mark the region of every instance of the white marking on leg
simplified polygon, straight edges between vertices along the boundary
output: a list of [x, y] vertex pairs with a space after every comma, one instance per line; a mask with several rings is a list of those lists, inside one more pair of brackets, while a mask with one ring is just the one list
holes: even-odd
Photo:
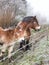
[[22, 40], [26, 40], [24, 39], [26, 38], [22, 37], [18, 39], [18, 42], [21, 42]]
[[7, 45], [5, 44], [3, 44], [3, 48], [2, 46], [0, 57], [4, 54], [1, 52], [5, 52], [7, 48]]

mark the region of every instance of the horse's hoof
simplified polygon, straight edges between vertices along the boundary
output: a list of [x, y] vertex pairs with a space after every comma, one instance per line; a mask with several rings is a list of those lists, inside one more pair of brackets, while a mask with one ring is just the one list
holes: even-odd
[[23, 51], [24, 49], [25, 48], [19, 47], [19, 49]]
[[31, 50], [30, 46], [28, 44], [25, 49], [25, 51], [30, 50]]
[[1, 61], [3, 58], [3, 56], [1, 56], [0, 59]]
[[32, 47], [32, 43], [31, 42], [30, 47]]
[[3, 55], [2, 57], [1, 55], [0, 60], [3, 59]]
[[11, 62], [11, 58], [9, 58], [9, 64]]
[[13, 61], [14, 60], [13, 56], [9, 58], [9, 63]]

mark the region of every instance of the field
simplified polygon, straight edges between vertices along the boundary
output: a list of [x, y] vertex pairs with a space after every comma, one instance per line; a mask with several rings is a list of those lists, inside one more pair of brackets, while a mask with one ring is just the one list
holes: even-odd
[[28, 44], [32, 45], [31, 48], [31, 50], [26, 51], [26, 52], [18, 50], [19, 44], [17, 43], [14, 48], [15, 51], [13, 55], [12, 53], [13, 57], [13, 60], [10, 64], [8, 59], [7, 59], [2, 62], [0, 62], [0, 65], [49, 65], [49, 26], [45, 25], [44, 26], [43, 25], [41, 29], [38, 33], [36, 30], [36, 32], [33, 30], [31, 30], [32, 34], [30, 39], [30, 43]]

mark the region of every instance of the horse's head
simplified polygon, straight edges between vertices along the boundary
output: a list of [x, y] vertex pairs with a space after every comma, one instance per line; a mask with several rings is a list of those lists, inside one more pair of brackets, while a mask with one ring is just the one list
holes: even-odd
[[31, 28], [35, 30], [40, 30], [41, 27], [40, 26], [37, 19], [36, 20], [36, 16], [32, 17], [30, 24], [30, 28]]
[[29, 16], [25, 17], [22, 21], [23, 22], [19, 22], [17, 26], [18, 26], [22, 29], [32, 28], [32, 29], [36, 30], [40, 30], [40, 26], [36, 17], [37, 16], [32, 17], [34, 16]]

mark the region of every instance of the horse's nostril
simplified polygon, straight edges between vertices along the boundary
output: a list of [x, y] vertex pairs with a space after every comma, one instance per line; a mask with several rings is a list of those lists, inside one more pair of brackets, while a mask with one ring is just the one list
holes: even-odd
[[40, 28], [35, 28], [35, 31], [40, 31], [41, 30], [41, 26]]
[[42, 29], [40, 28], [41, 29], [36, 29], [39, 31]]
[[35, 31], [40, 31], [40, 29], [35, 29]]

